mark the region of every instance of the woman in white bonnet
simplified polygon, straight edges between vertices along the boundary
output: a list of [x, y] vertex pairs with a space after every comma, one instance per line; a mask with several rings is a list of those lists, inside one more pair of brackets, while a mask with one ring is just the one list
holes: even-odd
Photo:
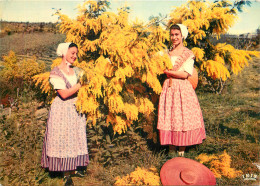
[[189, 146], [202, 143], [203, 139], [206, 137], [203, 119], [201, 109], [195, 92], [191, 84], [188, 80], [188, 77], [192, 75], [194, 62], [194, 55], [192, 51], [183, 46], [183, 42], [188, 36], [187, 26], [180, 24], [170, 26], [170, 37], [172, 44], [172, 48], [168, 52], [170, 58], [172, 63], [172, 69], [163, 71], [168, 76], [163, 85], [163, 89], [160, 96], [157, 128], [159, 129], [160, 139], [161, 145], [169, 145], [170, 156], [178, 148], [178, 155], [183, 157], [186, 146]]
[[60, 65], [52, 70], [50, 74], [50, 82], [57, 93], [57, 95], [52, 104], [49, 113], [45, 135], [43, 146], [41, 165], [51, 171], [58, 171], [64, 173], [65, 185], [73, 185], [71, 177], [72, 173], [83, 177], [84, 169], [88, 164], [89, 160], [87, 144], [86, 129], [86, 120], [85, 115], [81, 114], [76, 111], [75, 103], [78, 91], [81, 86], [77, 73], [77, 68], [72, 66], [76, 59], [77, 59], [78, 49], [77, 45], [73, 43], [60, 43], [57, 49], [57, 55], [62, 57], [62, 61]]

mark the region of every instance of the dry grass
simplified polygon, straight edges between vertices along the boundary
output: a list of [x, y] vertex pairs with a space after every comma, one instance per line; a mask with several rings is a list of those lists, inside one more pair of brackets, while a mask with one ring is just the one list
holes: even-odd
[[20, 33], [16, 33], [11, 35], [7, 35], [4, 37], [0, 38], [0, 56], [5, 55], [11, 50], [13, 50], [16, 54], [23, 55], [28, 55], [30, 56], [35, 55], [39, 57], [45, 56], [48, 57], [56, 56], [56, 49], [58, 45], [60, 42], [64, 42], [65, 38], [65, 36], [61, 34], [47, 33], [34, 33], [26, 34]]
[[[253, 163], [258, 162], [259, 158], [259, 135], [260, 127], [259, 123], [260, 119], [259, 111], [260, 107], [259, 102], [259, 76], [260, 58], [255, 58], [238, 76], [233, 75], [231, 79], [227, 84], [227, 86], [221, 95], [215, 95], [211, 93], [198, 91], [197, 93], [203, 112], [207, 135], [207, 137], [205, 141], [195, 149], [191, 149], [191, 159], [202, 152], [210, 154], [219, 153], [222, 153], [225, 149], [232, 158], [232, 166], [238, 170], [242, 170], [243, 174], [255, 174], [259, 175], [259, 171]], [[257, 184], [257, 181], [246, 181], [241, 177], [234, 179], [230, 179], [224, 178], [218, 179], [218, 185], [240, 185]]]

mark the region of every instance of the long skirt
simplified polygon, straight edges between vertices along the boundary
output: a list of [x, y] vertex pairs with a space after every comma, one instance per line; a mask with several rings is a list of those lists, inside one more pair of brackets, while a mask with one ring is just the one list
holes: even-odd
[[74, 104], [75, 102], [75, 98], [67, 100], [63, 100], [57, 96], [52, 103], [48, 118], [46, 130], [44, 139], [43, 144], [42, 156], [41, 163], [42, 167], [47, 168], [51, 171], [66, 171], [75, 170], [79, 166], [88, 166], [89, 161], [86, 132], [86, 120], [85, 115], [78, 113]]
[[159, 104], [158, 123], [157, 128], [159, 129], [160, 137], [160, 141], [161, 145], [189, 146], [202, 143], [206, 136], [203, 118], [201, 109], [198, 100], [197, 96], [189, 81], [186, 78], [185, 80], [181, 79], [167, 79], [164, 83], [162, 92], [161, 92]]

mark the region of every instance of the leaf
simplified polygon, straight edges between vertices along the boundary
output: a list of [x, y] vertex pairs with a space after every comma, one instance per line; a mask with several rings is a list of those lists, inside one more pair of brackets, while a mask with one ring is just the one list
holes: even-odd
[[106, 135], [106, 139], [107, 143], [111, 144], [111, 140], [109, 135]]

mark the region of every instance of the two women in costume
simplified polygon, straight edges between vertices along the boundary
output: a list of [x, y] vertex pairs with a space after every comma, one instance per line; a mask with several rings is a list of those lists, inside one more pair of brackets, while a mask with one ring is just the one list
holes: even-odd
[[[52, 70], [50, 74], [50, 81], [54, 88], [57, 92], [57, 96], [52, 103], [49, 114], [44, 141], [41, 165], [51, 171], [63, 171], [68, 183], [70, 179], [71, 172], [82, 166], [87, 166], [89, 161], [86, 133], [86, 117], [76, 111], [75, 102], [77, 96], [77, 92], [81, 86], [77, 74], [77, 69], [71, 66], [77, 58], [78, 48], [74, 43], [63, 43], [58, 46], [57, 54], [62, 57], [62, 61], [60, 65]], [[168, 76], [163, 85], [163, 89], [160, 96], [157, 128], [159, 129], [161, 145], [169, 145], [171, 150], [175, 150], [178, 146], [179, 155], [183, 157], [186, 146], [189, 146], [202, 143], [202, 140], [206, 137], [203, 119], [201, 109], [195, 91], [187, 78], [193, 74], [194, 56], [191, 50], [183, 46], [183, 40], [188, 36], [188, 30], [183, 24], [177, 24], [170, 27], [170, 36], [172, 44], [172, 48], [168, 52], [172, 65], [172, 69], [163, 71]]]

